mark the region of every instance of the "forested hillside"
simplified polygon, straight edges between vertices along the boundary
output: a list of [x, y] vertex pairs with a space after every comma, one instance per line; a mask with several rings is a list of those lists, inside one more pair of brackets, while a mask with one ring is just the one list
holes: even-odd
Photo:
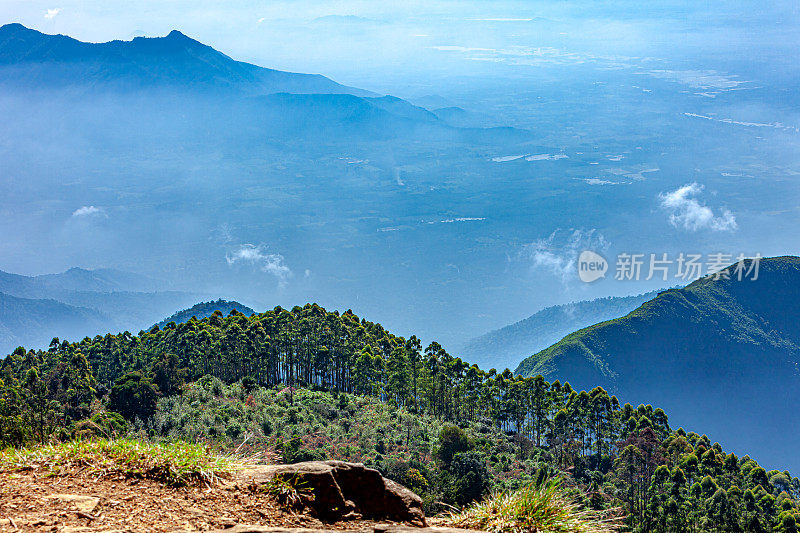
[[784, 471], [766, 471], [748, 456], [738, 458], [704, 436], [670, 428], [666, 412], [648, 405], [624, 405], [600, 387], [579, 393], [566, 383], [485, 371], [455, 358], [434, 342], [424, 347], [416, 337], [402, 338], [349, 312], [329, 312], [314, 304], [290, 310], [279, 308], [249, 317], [234, 312], [134, 334], [107, 335], [72, 343], [55, 339], [48, 351], [17, 350], [3, 361], [0, 409], [4, 445], [79, 435], [131, 432], [152, 438], [202, 440], [272, 446], [288, 461], [328, 457], [363, 460], [422, 494], [430, 511], [441, 504], [463, 505], [486, 494], [491, 488], [516, 487], [542, 476], [562, 475], [586, 504], [598, 509], [624, 508], [629, 525], [638, 530], [681, 531], [687, 530], [761, 531], [785, 528], [796, 519], [800, 481]]
[[631, 402], [651, 401], [663, 407], [677, 423], [699, 428], [738, 451], [758, 450], [758, 458], [772, 465], [800, 468], [800, 461], [796, 453], [796, 432], [785, 429], [800, 427], [800, 415], [795, 407], [798, 400], [800, 347], [800, 257], [780, 257], [760, 260], [758, 279], [739, 278], [732, 266], [717, 276], [703, 278], [683, 288], [663, 292], [625, 317], [597, 324], [569, 335], [558, 343], [524, 361], [516, 371], [523, 376], [542, 374], [551, 379], [568, 379], [577, 388], [600, 385]]

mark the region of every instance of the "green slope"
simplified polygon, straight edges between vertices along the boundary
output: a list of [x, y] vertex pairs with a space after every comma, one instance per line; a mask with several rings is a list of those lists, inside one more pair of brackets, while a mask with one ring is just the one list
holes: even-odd
[[[684, 288], [663, 291], [624, 317], [608, 320], [582, 329], [568, 335], [557, 343], [523, 360], [516, 369], [516, 373], [524, 376], [551, 375], [558, 372], [560, 360], [580, 355], [595, 367], [600, 376], [613, 379], [617, 374], [613, 360], [615, 355], [625, 350], [624, 344], [641, 336], [645, 343], [649, 335], [669, 324], [694, 329], [705, 326], [704, 336], [711, 335], [726, 343], [781, 350], [793, 353], [800, 350], [800, 326], [789, 312], [798, 308], [797, 294], [800, 281], [800, 257], [780, 257], [761, 260], [759, 280], [753, 281], [746, 280], [702, 278]], [[674, 349], [680, 348], [681, 340], [678, 336]]]
[[514, 368], [522, 359], [551, 345], [571, 332], [596, 323], [625, 315], [656, 295], [657, 291], [643, 294], [621, 297], [609, 297], [548, 307], [519, 322], [492, 331], [470, 340], [461, 348], [460, 353], [462, 358], [483, 368], [495, 368], [499, 370], [506, 368]]
[[677, 425], [701, 426], [714, 438], [740, 449], [753, 446], [772, 449], [776, 457], [791, 454], [794, 445], [785, 432], [800, 429], [800, 417], [797, 413], [800, 351], [800, 257], [777, 257], [761, 260], [758, 280], [748, 280], [703, 278], [684, 288], [665, 291], [622, 318], [606, 321], [574, 332], [552, 346], [524, 360], [515, 371], [524, 376], [542, 375], [568, 382], [577, 389], [600, 384], [630, 403], [649, 401], [664, 407]]

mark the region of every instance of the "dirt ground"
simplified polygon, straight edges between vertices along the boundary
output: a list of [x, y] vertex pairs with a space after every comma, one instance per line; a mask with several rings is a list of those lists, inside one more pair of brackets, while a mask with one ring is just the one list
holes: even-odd
[[163, 532], [184, 530], [197, 531], [227, 528], [236, 524], [335, 529], [370, 529], [375, 524], [364, 521], [354, 521], [331, 524], [322, 522], [311, 516], [284, 511], [269, 494], [215, 487], [170, 488], [155, 481], [107, 477], [99, 478], [86, 472], [76, 471], [52, 475], [44, 471], [29, 470], [16, 473], [0, 473], [0, 531], [62, 532], [75, 533], [83, 531], [142, 531]]

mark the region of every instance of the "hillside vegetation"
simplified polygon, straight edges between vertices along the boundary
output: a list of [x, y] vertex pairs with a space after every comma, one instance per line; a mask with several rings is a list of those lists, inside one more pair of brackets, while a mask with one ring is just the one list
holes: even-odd
[[286, 462], [333, 457], [364, 462], [422, 494], [428, 511], [441, 509], [442, 504], [464, 506], [494, 491], [521, 489], [544, 478], [560, 477], [581, 505], [599, 512], [622, 507], [628, 525], [637, 530], [683, 531], [687, 528], [707, 529], [724, 522], [724, 531], [758, 531], [775, 529], [796, 519], [800, 480], [783, 471], [766, 471], [748, 456], [737, 457], [702, 435], [671, 429], [665, 411], [648, 405], [624, 405], [600, 387], [582, 393], [563, 383], [484, 371], [450, 355], [435, 342], [423, 349], [417, 337], [401, 338], [351, 313], [328, 312], [315, 304], [289, 310], [280, 308], [248, 317], [236, 312], [132, 334], [107, 335], [72, 343], [55, 340], [47, 351], [17, 350], [4, 360], [0, 372], [0, 434], [7, 445], [93, 435], [129, 434], [143, 438], [213, 442], [227, 447], [246, 445], [277, 450]]
[[569, 335], [559, 342], [522, 362], [516, 372], [523, 376], [543, 375], [552, 379], [568, 379], [576, 388], [600, 385], [631, 402], [652, 401], [669, 411], [673, 421], [698, 427], [739, 450], [759, 450], [759, 457], [773, 465], [782, 464], [795, 468], [800, 467], [793, 433], [784, 431], [784, 427], [798, 427], [800, 416], [795, 408], [800, 381], [800, 324], [796, 319], [800, 311], [800, 259], [796, 257], [780, 257], [761, 260], [758, 280], [739, 280], [730, 268], [719, 278], [705, 277], [684, 288], [665, 291], [626, 316], [589, 327]]

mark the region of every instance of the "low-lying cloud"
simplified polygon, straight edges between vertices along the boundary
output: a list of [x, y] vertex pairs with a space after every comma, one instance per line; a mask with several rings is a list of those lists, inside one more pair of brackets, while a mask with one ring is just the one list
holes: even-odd
[[70, 215], [74, 218], [78, 218], [95, 217], [99, 216], [106, 217], [105, 209], [91, 205], [89, 206], [83, 206], [77, 209]]
[[572, 229], [567, 231], [558, 229], [545, 239], [540, 239], [525, 246], [522, 253], [524, 257], [530, 261], [533, 269], [547, 271], [558, 277], [563, 284], [577, 278], [576, 271], [577, 260], [580, 253], [585, 250], [592, 250], [599, 253], [607, 249], [609, 244], [603, 235], [596, 229]]
[[690, 231], [695, 231], [707, 229], [714, 231], [735, 231], [738, 226], [734, 215], [727, 209], [721, 207], [719, 214], [715, 214], [714, 210], [699, 199], [704, 189], [703, 185], [693, 182], [670, 192], [659, 194], [661, 208], [669, 213], [669, 221], [673, 226]]
[[274, 253], [269, 253], [265, 245], [254, 245], [249, 243], [240, 245], [233, 250], [226, 253], [226, 260], [229, 265], [233, 265], [237, 263], [246, 263], [255, 266], [264, 272], [275, 276], [278, 280], [280, 285], [284, 285], [293, 274], [290, 268], [285, 264], [285, 260], [282, 255]]

